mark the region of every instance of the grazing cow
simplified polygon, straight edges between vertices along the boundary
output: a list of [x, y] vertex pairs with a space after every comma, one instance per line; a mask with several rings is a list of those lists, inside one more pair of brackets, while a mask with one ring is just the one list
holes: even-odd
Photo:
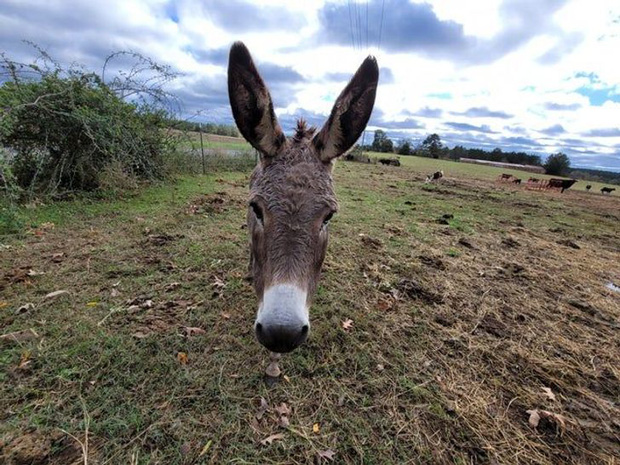
[[546, 189], [559, 189], [561, 193], [568, 189], [578, 181], [576, 180], [569, 180], [554, 178], [550, 178], [547, 182], [545, 186]]
[[399, 166], [401, 165], [399, 160], [395, 158], [381, 158], [380, 157], [379, 162], [384, 165]]
[[498, 178], [498, 181], [503, 182], [513, 182], [511, 181], [515, 178], [513, 175], [509, 174], [502, 173]]
[[515, 178], [511, 181], [515, 184], [521, 184], [522, 180], [518, 178]]
[[443, 170], [439, 170], [441, 171], [438, 171], [428, 175], [426, 179], [425, 183], [429, 183], [432, 182], [437, 181], [443, 177], [445, 175], [444, 174]]
[[540, 181], [540, 179], [536, 178], [530, 177], [527, 182], [530, 183], [539, 183]]
[[[325, 257], [328, 239], [329, 222], [339, 208], [333, 186], [332, 169], [336, 158], [346, 153], [357, 140], [367, 125], [374, 105], [380, 70], [374, 57], [367, 57], [337, 99], [327, 121], [319, 131], [299, 120], [295, 135], [287, 138], [278, 122], [270, 94], [245, 45], [237, 41], [230, 50], [228, 73], [228, 88], [231, 107], [237, 127], [246, 140], [260, 153], [260, 159], [250, 178], [250, 189], [247, 213], [247, 222], [250, 235], [250, 270], [258, 300], [258, 310], [254, 326], [256, 337], [260, 343], [272, 352], [272, 363], [277, 365], [278, 354], [292, 351], [307, 339], [310, 327], [309, 309], [318, 284], [320, 271]], [[279, 376], [279, 369], [266, 373], [271, 376]]]
[[586, 191], [590, 191], [590, 190], [592, 187], [592, 185], [586, 185]]
[[602, 188], [601, 189], [601, 193], [604, 194], [609, 194], [614, 191], [616, 190], [616, 188], [604, 187]]

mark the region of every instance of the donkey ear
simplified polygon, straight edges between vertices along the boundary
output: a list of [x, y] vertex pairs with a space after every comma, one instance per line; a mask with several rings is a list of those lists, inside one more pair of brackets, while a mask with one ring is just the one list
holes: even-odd
[[246, 140], [265, 157], [272, 157], [277, 155], [287, 140], [278, 123], [273, 107], [271, 96], [256, 67], [246, 46], [241, 42], [235, 42], [230, 50], [228, 72], [228, 92], [233, 115], [238, 128]]
[[374, 104], [379, 75], [379, 71], [376, 58], [369, 56], [362, 64], [336, 101], [328, 120], [320, 131], [313, 139], [313, 143], [321, 160], [326, 163], [348, 151], [364, 130], [370, 117]]

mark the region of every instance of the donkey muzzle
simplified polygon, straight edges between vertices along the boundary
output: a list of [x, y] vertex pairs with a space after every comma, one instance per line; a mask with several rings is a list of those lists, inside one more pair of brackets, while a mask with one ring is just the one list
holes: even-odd
[[307, 293], [294, 284], [279, 284], [268, 288], [265, 292], [260, 306], [255, 325], [255, 330], [258, 341], [270, 351], [279, 353], [290, 352], [299, 346], [307, 339], [309, 332], [309, 321], [306, 303]]

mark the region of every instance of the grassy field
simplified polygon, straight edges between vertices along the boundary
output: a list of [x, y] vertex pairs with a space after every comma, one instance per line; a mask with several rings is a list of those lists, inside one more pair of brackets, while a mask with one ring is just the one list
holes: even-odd
[[[341, 210], [331, 224], [331, 240], [318, 295], [311, 311], [312, 333], [307, 344], [283, 359], [283, 379], [273, 388], [261, 379], [269, 356], [252, 335], [256, 301], [246, 277], [248, 253], [245, 220], [248, 172], [181, 178], [176, 184], [153, 186], [126, 200], [68, 202], [24, 208], [20, 213], [27, 226], [25, 233], [0, 238], [0, 412], [0, 458], [3, 463], [98, 464], [290, 464], [331, 463], [358, 464], [615, 464], [620, 456], [620, 384], [618, 324], [620, 320], [620, 295], [610, 284], [620, 285], [619, 199], [572, 190], [565, 193], [539, 192], [494, 183], [495, 169], [435, 160], [402, 157], [402, 168], [339, 162], [334, 173]], [[447, 174], [440, 184], [424, 185], [424, 174], [442, 168]], [[341, 326], [348, 318], [354, 322], [350, 331]]]
[[[410, 167], [423, 173], [429, 174], [443, 169], [447, 176], [475, 178], [483, 180], [496, 180], [502, 173], [511, 174], [525, 182], [530, 177], [545, 179], [559, 176], [551, 176], [543, 174], [532, 173], [519, 170], [480, 165], [469, 163], [462, 163], [454, 161], [411, 156], [404, 156], [387, 154], [388, 157], [397, 157], [403, 166]], [[601, 183], [593, 181], [588, 181], [580, 180], [570, 188], [573, 190], [577, 190], [586, 192], [586, 186], [591, 185], [591, 194], [601, 195], [600, 189], [605, 186], [616, 187], [615, 185]], [[382, 158], [386, 157], [386, 153], [368, 152], [368, 155], [375, 158]], [[619, 188], [611, 195], [620, 195]]]

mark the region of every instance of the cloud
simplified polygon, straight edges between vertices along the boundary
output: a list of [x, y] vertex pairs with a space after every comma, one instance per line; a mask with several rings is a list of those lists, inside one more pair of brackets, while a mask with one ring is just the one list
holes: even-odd
[[305, 81], [304, 77], [290, 66], [282, 66], [272, 63], [260, 63], [258, 67], [261, 75], [268, 86], [272, 83], [287, 83], [291, 84], [300, 83]]
[[[441, 21], [434, 12], [431, 5], [424, 3], [412, 3], [407, 0], [388, 0], [384, 2], [376, 0], [369, 2], [368, 6], [370, 14], [375, 18], [382, 17], [383, 21], [379, 31], [373, 30], [369, 37], [370, 45], [380, 45], [381, 49], [390, 52], [403, 52], [420, 51], [429, 52], [433, 50], [450, 50], [460, 46], [465, 46], [465, 39], [462, 26], [453, 21]], [[357, 37], [366, 35], [367, 30], [360, 31], [362, 21], [356, 21], [359, 13], [359, 5], [355, 3], [351, 12], [351, 2], [347, 3], [326, 3], [319, 13], [321, 28], [318, 35], [329, 43], [345, 46], [354, 46]]]
[[492, 134], [496, 132], [491, 130], [489, 126], [485, 125], [477, 126], [466, 123], [452, 122], [446, 122], [445, 125], [451, 128], [456, 129], [462, 131], [468, 131], [485, 133]]
[[561, 134], [566, 133], [566, 131], [563, 127], [563, 126], [559, 124], [555, 124], [545, 129], [538, 131], [540, 132], [547, 135], [552, 136]]
[[443, 110], [438, 108], [429, 108], [428, 106], [422, 108], [416, 112], [414, 113], [407, 112], [407, 113], [412, 115], [413, 116], [417, 116], [427, 118], [439, 118], [443, 115]]
[[563, 104], [551, 102], [548, 102], [544, 104], [544, 108], [551, 111], [571, 111], [576, 110], [582, 107], [582, 105], [578, 103], [567, 104]]
[[406, 118], [405, 120], [399, 121], [390, 121], [382, 120], [380, 125], [384, 126], [384, 127], [392, 129], [420, 129], [425, 128], [425, 125], [417, 121], [412, 118]]
[[[348, 83], [353, 76], [353, 73], [345, 72], [329, 72], [324, 75], [324, 79], [328, 81], [335, 82], [342, 82], [343, 84]], [[380, 67], [379, 74], [379, 85], [385, 85], [394, 83], [395, 81], [394, 75], [390, 68], [384, 67]]]
[[196, 5], [201, 5], [204, 16], [211, 18], [217, 25], [232, 33], [246, 33], [250, 31], [263, 31], [275, 29], [296, 31], [308, 24], [306, 18], [280, 6], [273, 6], [239, 0], [227, 0], [215, 2], [200, 2]]
[[595, 129], [591, 130], [584, 134], [589, 137], [620, 137], [620, 128], [604, 128], [602, 129]]
[[509, 119], [515, 116], [502, 111], [494, 111], [490, 110], [486, 107], [473, 107], [461, 113], [456, 112], [452, 112], [452, 114], [465, 116], [473, 118], [485, 117], [496, 118]]
[[[370, 45], [379, 45], [382, 50], [393, 53], [407, 53], [416, 52], [429, 57], [443, 59], [465, 64], [482, 64], [491, 63], [516, 50], [538, 35], [552, 35], [558, 44], [544, 54], [540, 59], [549, 63], [556, 61], [574, 49], [583, 38], [578, 34], [566, 34], [553, 24], [553, 14], [566, 4], [567, 0], [504, 0], [500, 7], [499, 12], [503, 27], [491, 38], [481, 38], [465, 34], [463, 25], [455, 21], [439, 19], [430, 3], [413, 3], [407, 0], [372, 0], [367, 4], [372, 18], [383, 17], [383, 22], [370, 38]], [[319, 13], [321, 28], [317, 36], [325, 42], [342, 46], [355, 47], [357, 37], [370, 33], [356, 17], [360, 14], [357, 2], [351, 12], [351, 3], [326, 3]], [[361, 12], [362, 20], [366, 12]]]

